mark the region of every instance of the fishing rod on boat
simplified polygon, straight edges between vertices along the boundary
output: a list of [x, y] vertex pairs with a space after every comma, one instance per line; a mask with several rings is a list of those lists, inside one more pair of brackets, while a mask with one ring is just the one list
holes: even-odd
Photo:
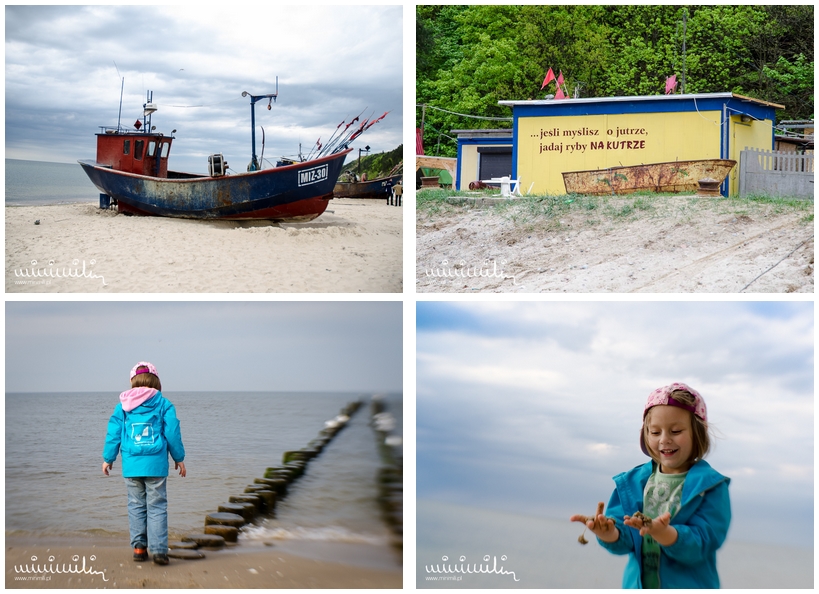
[[325, 155], [333, 154], [345, 149], [352, 137], [361, 133], [369, 120], [368, 118], [361, 122], [358, 128], [350, 132], [347, 131], [355, 122], [359, 120], [361, 114], [360, 114], [350, 122], [345, 128], [341, 135], [332, 143], [328, 143], [323, 150], [318, 153], [317, 157]]
[[241, 92], [243, 97], [250, 97], [251, 115], [251, 131], [252, 153], [252, 159], [247, 169], [249, 172], [256, 171], [260, 169], [259, 163], [256, 157], [255, 144], [255, 103], [268, 97], [268, 110], [270, 110], [272, 102], [275, 102], [278, 95], [278, 77], [276, 77], [276, 92], [272, 94], [261, 95], [255, 96], [245, 91]]
[[[327, 148], [331, 147], [338, 138], [336, 136], [341, 126], [345, 124], [344, 119], [338, 126], [324, 146]], [[322, 147], [319, 139], [316, 144], [312, 147], [310, 152], [307, 157], [307, 160], [312, 159], [316, 151], [318, 152], [317, 157], [322, 153]], [[366, 108], [352, 120], [346, 126], [341, 133], [343, 135], [350, 126], [357, 121], [366, 109]]]
[[358, 137], [365, 131], [386, 117], [389, 112], [383, 112], [385, 113], [373, 120], [368, 118], [361, 122], [359, 127], [348, 133], [346, 127], [344, 132], [337, 141], [331, 145], [327, 145], [317, 156], [327, 155], [336, 153], [346, 149], [352, 141]]
[[[364, 112], [368, 108], [365, 108], [354, 118], [349, 122], [341, 132], [338, 137], [340, 127], [346, 123], [343, 120], [337, 127], [335, 131], [328, 141], [325, 143], [325, 147], [329, 148], [333, 146], [347, 131], [351, 125], [358, 121]], [[319, 148], [319, 154], [321, 154], [321, 148]]]

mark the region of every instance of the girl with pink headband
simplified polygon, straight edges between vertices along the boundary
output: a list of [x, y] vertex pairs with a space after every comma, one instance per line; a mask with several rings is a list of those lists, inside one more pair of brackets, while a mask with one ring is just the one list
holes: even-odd
[[102, 472], [108, 476], [118, 453], [122, 451], [122, 475], [125, 479], [128, 496], [129, 529], [134, 562], [147, 561], [149, 550], [155, 564], [168, 565], [168, 535], [166, 479], [169, 473], [168, 454], [173, 459], [181, 477], [186, 477], [185, 454], [181, 432], [174, 405], [162, 395], [160, 382], [156, 368], [150, 362], [140, 362], [132, 368], [130, 375], [131, 389], [122, 393], [109, 421], [103, 454]]
[[710, 442], [706, 405], [701, 395], [685, 384], [676, 383], [651, 391], [644, 409], [640, 441], [641, 450], [652, 459], [648, 462], [614, 477], [616, 487], [610, 499], [606, 516], [601, 501], [596, 515], [590, 518], [575, 514], [569, 520], [584, 522], [604, 548], [615, 554], [629, 556], [623, 579], [623, 588], [718, 588], [720, 584], [716, 566], [716, 552], [725, 541], [731, 518], [728, 488], [730, 479], [717, 472], [703, 459], [709, 450]]

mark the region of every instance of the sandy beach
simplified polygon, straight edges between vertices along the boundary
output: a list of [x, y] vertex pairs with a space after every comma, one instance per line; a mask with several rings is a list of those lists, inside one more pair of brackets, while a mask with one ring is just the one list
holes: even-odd
[[[217, 551], [204, 550], [205, 558], [194, 560], [171, 559], [168, 566], [134, 562], [130, 548], [120, 540], [100, 539], [74, 541], [70, 544], [59, 538], [6, 537], [6, 588], [402, 588], [403, 580], [397, 552], [377, 550], [376, 556], [392, 555], [395, 559], [393, 567], [349, 561], [339, 562], [328, 561], [325, 556], [311, 557], [281, 552], [276, 545], [265, 548], [237, 546]], [[343, 558], [346, 545], [334, 544]], [[355, 553], [358, 558], [363, 559], [361, 551]]]
[[311, 222], [292, 224], [263, 221], [202, 221], [153, 217], [126, 216], [91, 203], [6, 208], [6, 292], [158, 293], [307, 292], [377, 293], [402, 292], [403, 208], [385, 205], [381, 200], [333, 199], [325, 213]]
[[812, 293], [814, 289], [813, 202], [798, 206], [693, 196], [558, 198], [551, 203], [533, 198], [482, 204], [460, 200], [460, 204], [439, 203], [417, 209], [416, 290], [422, 292], [712, 293]]

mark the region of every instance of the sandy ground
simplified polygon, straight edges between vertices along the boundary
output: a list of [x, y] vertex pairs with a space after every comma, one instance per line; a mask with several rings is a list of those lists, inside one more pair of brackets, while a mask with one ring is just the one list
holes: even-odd
[[554, 219], [531, 214], [531, 209], [463, 206], [447, 206], [437, 210], [417, 209], [416, 286], [418, 292], [505, 292], [728, 293], [749, 292], [763, 293], [814, 292], [813, 208], [799, 210], [792, 207], [692, 196], [654, 198], [651, 206], [627, 216], [613, 215], [635, 199], [608, 198], [603, 210], [569, 209]]
[[153, 217], [127, 216], [89, 204], [25, 207], [6, 207], [6, 292], [76, 292], [99, 293], [138, 292], [340, 292], [347, 293], [402, 292], [403, 208], [388, 206], [379, 200], [334, 199], [325, 213], [309, 223], [280, 224], [267, 221], [201, 221]]
[[340, 563], [283, 553], [273, 547], [264, 549], [236, 547], [215, 551], [203, 551], [206, 558], [195, 560], [170, 559], [168, 566], [158, 566], [151, 562], [139, 563], [132, 561], [132, 551], [128, 546], [101, 539], [73, 544], [51, 544], [15, 537], [6, 538], [6, 588], [307, 588], [403, 588], [402, 570], [397, 560], [392, 568], [377, 568], [350, 563]]

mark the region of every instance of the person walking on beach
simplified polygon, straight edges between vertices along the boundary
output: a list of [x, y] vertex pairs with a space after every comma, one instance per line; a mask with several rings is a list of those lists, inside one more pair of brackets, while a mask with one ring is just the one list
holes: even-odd
[[149, 362], [138, 362], [130, 372], [131, 389], [120, 394], [120, 400], [109, 420], [103, 453], [102, 472], [108, 476], [119, 451], [122, 451], [122, 474], [127, 485], [130, 539], [135, 561], [146, 561], [150, 550], [155, 564], [168, 565], [168, 534], [166, 482], [169, 471], [168, 454], [170, 454], [181, 477], [186, 477], [185, 454], [181, 432], [174, 405], [163, 396], [156, 368]]
[[594, 518], [575, 514], [570, 520], [584, 523], [597, 537], [599, 544], [614, 554], [629, 555], [623, 579], [623, 588], [718, 588], [720, 584], [716, 566], [716, 553], [725, 540], [731, 519], [731, 513], [728, 489], [730, 479], [718, 473], [703, 459], [711, 446], [705, 401], [697, 391], [682, 383], [675, 383], [655, 390], [650, 394], [644, 409], [640, 442], [641, 450], [652, 460], [614, 477], [616, 487], [610, 499], [606, 516], [601, 502]]

